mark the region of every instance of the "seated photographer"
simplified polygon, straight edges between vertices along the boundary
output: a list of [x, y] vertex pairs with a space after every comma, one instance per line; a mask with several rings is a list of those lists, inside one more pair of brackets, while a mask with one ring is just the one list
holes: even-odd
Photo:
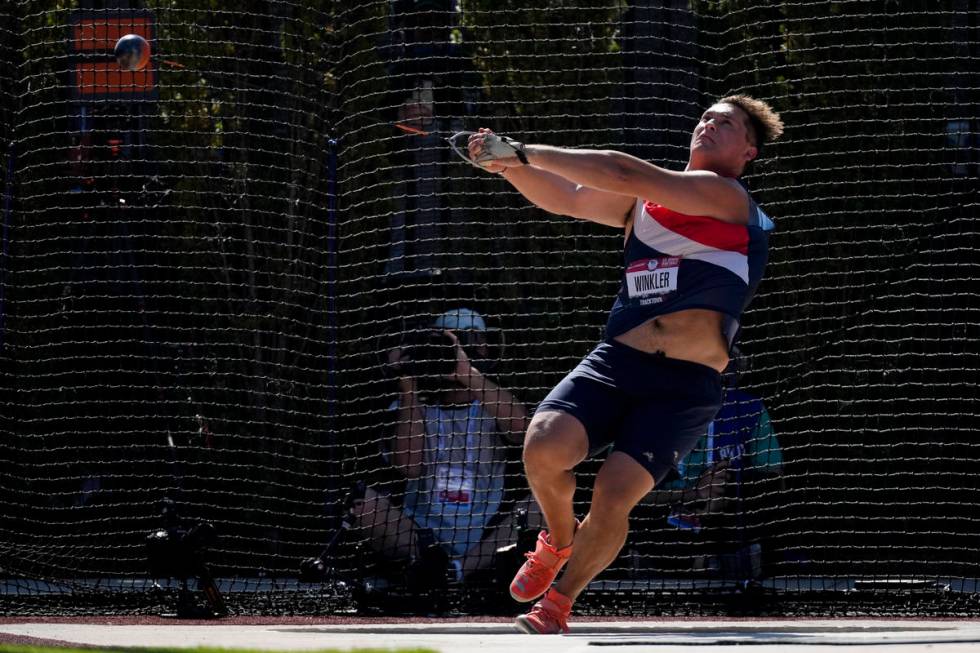
[[693, 568], [718, 574], [726, 578], [744, 580], [761, 576], [763, 541], [766, 537], [764, 524], [773, 514], [763, 510], [768, 497], [783, 486], [783, 457], [769, 415], [762, 400], [737, 388], [739, 374], [747, 362], [737, 348], [723, 376], [725, 384], [722, 407], [692, 451], [678, 466], [679, 478], [652, 492], [646, 503], [669, 506], [668, 523], [691, 534], [694, 540], [704, 542], [706, 553], [694, 557]]
[[[425, 549], [436, 543], [449, 558], [449, 577], [459, 581], [490, 565], [497, 548], [514, 541], [513, 519], [502, 519], [500, 525], [487, 532], [504, 499], [505, 455], [501, 446], [506, 442], [517, 444], [523, 440], [528, 420], [526, 408], [512, 393], [487, 377], [482, 370], [492, 368], [484, 318], [474, 311], [459, 307], [440, 316], [429, 330], [415, 334], [411, 341], [389, 352], [388, 362], [398, 379], [398, 396], [391, 406], [395, 419], [387, 459], [407, 478], [404, 498], [399, 507], [393, 498], [372, 487], [353, 505], [354, 526], [368, 532], [372, 548], [390, 559], [423, 559]], [[529, 498], [517, 502], [513, 510], [527, 509], [532, 516], [539, 514]]]

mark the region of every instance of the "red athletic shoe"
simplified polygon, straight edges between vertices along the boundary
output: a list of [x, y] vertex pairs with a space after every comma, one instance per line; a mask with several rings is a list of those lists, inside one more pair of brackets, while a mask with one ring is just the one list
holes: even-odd
[[510, 594], [517, 602], [530, 602], [543, 595], [549, 588], [571, 555], [572, 551], [572, 544], [558, 550], [551, 544], [550, 539], [546, 531], [540, 531], [535, 550], [525, 554], [527, 560], [516, 574], [510, 586]]
[[561, 634], [570, 632], [567, 622], [572, 606], [572, 601], [554, 589], [550, 589], [540, 601], [535, 604], [529, 613], [516, 617], [515, 626], [521, 631], [528, 634]]

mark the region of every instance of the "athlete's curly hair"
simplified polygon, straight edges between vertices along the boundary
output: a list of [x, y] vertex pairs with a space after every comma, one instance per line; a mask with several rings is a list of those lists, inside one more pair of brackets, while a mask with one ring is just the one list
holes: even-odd
[[783, 123], [778, 113], [767, 103], [744, 94], [736, 94], [724, 97], [718, 100], [718, 104], [724, 103], [738, 107], [746, 113], [748, 117], [749, 134], [756, 148], [760, 150], [764, 144], [777, 140], [783, 134]]

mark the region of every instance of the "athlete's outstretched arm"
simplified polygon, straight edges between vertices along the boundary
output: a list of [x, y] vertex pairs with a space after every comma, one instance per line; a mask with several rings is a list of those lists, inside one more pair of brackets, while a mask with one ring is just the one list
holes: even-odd
[[636, 200], [635, 196], [628, 196], [599, 190], [575, 183], [557, 174], [532, 166], [505, 168], [501, 174], [508, 182], [531, 202], [546, 211], [557, 214], [588, 220], [615, 227], [624, 228], [630, 211]]
[[705, 170], [671, 171], [618, 151], [577, 150], [540, 145], [529, 145], [524, 149], [530, 164], [578, 183], [587, 183], [594, 188], [613, 193], [629, 194], [656, 202], [679, 213], [710, 216], [727, 222], [744, 223], [748, 221], [748, 195], [736, 181]]
[[[747, 193], [736, 181], [706, 170], [670, 171], [619, 151], [605, 150], [566, 149], [544, 145], [525, 145], [523, 151], [526, 163], [515, 157], [496, 159], [483, 163], [495, 166], [494, 170], [533, 167], [556, 175], [570, 182], [608, 193], [651, 200], [678, 212], [690, 215], [704, 215], [728, 222], [745, 224], [748, 220], [749, 202]], [[475, 159], [482, 153], [483, 141], [491, 132], [482, 130], [470, 138], [470, 154]]]
[[[534, 166], [507, 167], [496, 162], [489, 162], [483, 166], [488, 172], [499, 173], [528, 200], [543, 210], [556, 214], [592, 221], [623, 229], [636, 200], [636, 195], [625, 195], [598, 190], [586, 184], [576, 183], [559, 175]], [[493, 132], [482, 127], [479, 132], [471, 136], [468, 144], [471, 157], [478, 153], [482, 142], [479, 137]]]

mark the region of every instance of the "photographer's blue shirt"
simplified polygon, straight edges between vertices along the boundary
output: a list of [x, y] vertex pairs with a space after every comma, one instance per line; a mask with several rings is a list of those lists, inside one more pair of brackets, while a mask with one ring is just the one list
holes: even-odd
[[[420, 526], [431, 529], [436, 539], [459, 557], [481, 540], [486, 525], [499, 509], [503, 497], [504, 477], [504, 463], [496, 419], [487, 412], [479, 401], [475, 400], [467, 406], [451, 407], [421, 405], [425, 435], [422, 475], [408, 481], [403, 505], [405, 514], [413, 519]], [[391, 408], [398, 408], [396, 401]]]
[[728, 223], [711, 217], [682, 214], [655, 203], [638, 199], [634, 208], [632, 226], [624, 247], [624, 269], [620, 289], [610, 313], [606, 328], [606, 339], [612, 339], [655, 317], [682, 310], [699, 308], [715, 310], [725, 315], [723, 330], [730, 345], [734, 343], [743, 311], [749, 304], [761, 279], [768, 257], [768, 233], [775, 225], [749, 196], [749, 219], [747, 224]]
[[[734, 475], [732, 492], [735, 498], [740, 497], [745, 472], [762, 475], [777, 475], [782, 473], [783, 459], [779, 442], [772, 426], [768, 412], [762, 400], [738, 389], [728, 388], [725, 392], [722, 408], [689, 454], [678, 465], [679, 478], [664, 485], [662, 490], [680, 490], [697, 487], [700, 476], [717, 464], [727, 462], [727, 467]], [[700, 517], [694, 505], [678, 505], [673, 507], [667, 522], [682, 529], [700, 530]]]
[[711, 466], [722, 461], [729, 461], [728, 469], [736, 473], [736, 482], [740, 481], [741, 471], [763, 474], [778, 474], [782, 472], [783, 459], [778, 439], [773, 429], [768, 412], [762, 400], [743, 391], [729, 388], [725, 390], [723, 405], [704, 436], [700, 439], [688, 456], [678, 466], [680, 478], [664, 487], [673, 488], [691, 487], [696, 484], [698, 477]]

